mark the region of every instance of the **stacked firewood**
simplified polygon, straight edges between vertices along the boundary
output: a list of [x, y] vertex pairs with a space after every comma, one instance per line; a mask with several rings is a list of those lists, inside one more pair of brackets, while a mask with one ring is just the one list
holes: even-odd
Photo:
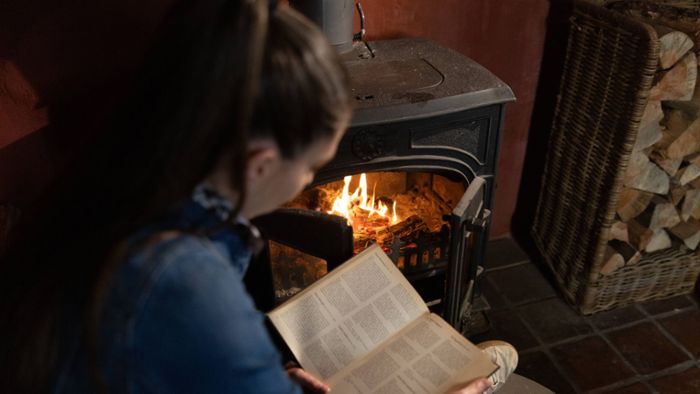
[[653, 25], [659, 36], [660, 50], [658, 69], [639, 128], [636, 142], [630, 157], [616, 211], [616, 219], [611, 228], [601, 273], [606, 276], [622, 266], [638, 263], [643, 254], [659, 251], [682, 244], [694, 251], [700, 242], [700, 89], [696, 89], [698, 64], [693, 40], [686, 34], [661, 25]]

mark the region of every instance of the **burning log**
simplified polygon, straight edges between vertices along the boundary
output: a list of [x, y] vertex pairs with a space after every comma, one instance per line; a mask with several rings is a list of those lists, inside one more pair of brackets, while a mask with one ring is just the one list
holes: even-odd
[[444, 222], [441, 218], [452, 211], [452, 206], [446, 203], [440, 195], [428, 187], [419, 186], [413, 188], [404, 194], [395, 196], [399, 210], [398, 212], [401, 217], [405, 217], [413, 215], [419, 216], [433, 232], [438, 231]]
[[418, 215], [412, 215], [405, 220], [385, 228], [377, 232], [376, 237], [377, 242], [382, 243], [391, 243], [395, 238], [399, 238], [403, 240], [413, 240], [413, 238], [417, 238], [420, 233], [429, 229], [426, 224]]
[[400, 240], [401, 250], [409, 249], [416, 246], [416, 241], [423, 235], [430, 232], [428, 227], [418, 215], [413, 215], [405, 220], [393, 225], [380, 229], [374, 233], [368, 233], [356, 234], [355, 241], [355, 246], [358, 251], [363, 249], [373, 242], [380, 244], [390, 254], [392, 247], [400, 243], [397, 242]]
[[356, 238], [372, 238], [376, 237], [377, 232], [389, 226], [390, 226], [390, 219], [376, 215], [371, 217], [365, 217], [361, 216], [354, 219], [353, 224], [353, 231]]

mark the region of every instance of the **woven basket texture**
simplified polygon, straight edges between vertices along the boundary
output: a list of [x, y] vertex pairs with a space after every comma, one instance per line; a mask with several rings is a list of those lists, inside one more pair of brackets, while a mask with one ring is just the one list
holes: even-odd
[[561, 84], [556, 106], [538, 204], [531, 233], [544, 261], [552, 270], [562, 291], [581, 313], [588, 314], [644, 300], [667, 297], [691, 291], [700, 268], [700, 256], [680, 246], [643, 256], [639, 264], [621, 268], [606, 276], [600, 274], [608, 233], [613, 220], [622, 182], [657, 64], [659, 40], [653, 28], [633, 19], [587, 2], [580, 1], [575, 3]]

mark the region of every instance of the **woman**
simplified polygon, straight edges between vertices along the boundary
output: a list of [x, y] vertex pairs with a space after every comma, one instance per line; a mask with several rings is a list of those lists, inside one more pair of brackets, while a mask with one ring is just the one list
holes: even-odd
[[[251, 255], [247, 241], [256, 237], [247, 219], [272, 210], [298, 193], [313, 177], [314, 172], [332, 158], [350, 116], [350, 101], [346, 78], [340, 62], [319, 31], [296, 12], [257, 0], [177, 1], [145, 65], [140, 79], [101, 141], [52, 196], [58, 198], [25, 218], [3, 267], [2, 327], [2, 380], [11, 392], [193, 392], [280, 393], [328, 390], [324, 384], [298, 368], [284, 371], [279, 355], [265, 331], [262, 314], [256, 310], [241, 281]], [[483, 378], [462, 389], [463, 394], [482, 392], [491, 384]]]

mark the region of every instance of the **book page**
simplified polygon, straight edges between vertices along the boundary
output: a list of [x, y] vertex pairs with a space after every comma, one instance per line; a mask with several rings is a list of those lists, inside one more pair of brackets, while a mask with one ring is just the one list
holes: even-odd
[[271, 320], [303, 368], [326, 381], [355, 360], [361, 358], [421, 315], [429, 313], [427, 307], [419, 295], [379, 246], [374, 245], [351, 259], [268, 314]]
[[498, 367], [479, 349], [463, 337], [440, 317], [434, 314], [422, 316], [391, 339], [380, 348], [367, 355], [364, 359], [356, 361], [345, 370], [328, 381], [333, 393], [340, 394], [388, 393], [423, 394], [435, 394], [458, 388], [479, 377], [486, 377], [493, 373]]

